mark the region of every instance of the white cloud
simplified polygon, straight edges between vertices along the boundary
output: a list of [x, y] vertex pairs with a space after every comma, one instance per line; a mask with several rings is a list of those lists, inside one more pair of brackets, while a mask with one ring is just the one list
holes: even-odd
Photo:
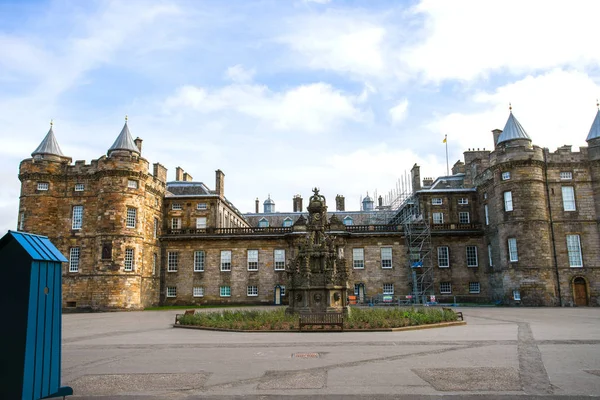
[[389, 110], [390, 117], [393, 125], [397, 125], [403, 121], [406, 117], [408, 107], [409, 103], [407, 99], [404, 99], [395, 106]]
[[223, 111], [232, 111], [267, 122], [273, 128], [279, 130], [290, 130], [305, 131], [309, 133], [325, 132], [339, 125], [345, 121], [363, 122], [369, 120], [369, 113], [359, 109], [354, 105], [357, 101], [356, 97], [345, 94], [324, 83], [305, 84], [282, 92], [273, 92], [266, 86], [255, 84], [234, 84], [211, 91], [201, 87], [185, 86], [179, 89], [175, 95], [168, 98], [165, 103], [166, 109], [174, 112], [183, 108], [188, 108], [201, 113], [209, 113]]
[[511, 101], [514, 114], [531, 138], [534, 144], [543, 147], [548, 147], [552, 151], [563, 144], [572, 144], [575, 152], [578, 146], [586, 146], [585, 140], [596, 112], [595, 100], [600, 92], [600, 87], [586, 73], [557, 69], [542, 75], [527, 77], [519, 81], [498, 88], [491, 93], [481, 92], [471, 98], [471, 105], [481, 111], [469, 113], [453, 113], [440, 117], [428, 127], [442, 138], [444, 134], [448, 134], [448, 143], [461, 149], [483, 147], [490, 149], [493, 145], [491, 130], [496, 128], [503, 129], [509, 114], [508, 105]]
[[425, 18], [426, 39], [408, 51], [404, 51], [407, 61], [412, 68], [423, 72], [426, 79], [437, 81], [449, 79], [471, 80], [486, 75], [491, 71], [507, 70], [516, 74], [567, 66], [583, 67], [600, 64], [600, 52], [596, 51], [597, 45], [597, 17], [600, 13], [600, 3], [594, 0], [573, 2], [504, 0], [495, 2], [474, 0], [451, 1], [423, 0], [415, 9], [416, 13]]
[[249, 70], [244, 68], [240, 63], [236, 65], [228, 68], [225, 73], [226, 78], [233, 82], [240, 83], [244, 83], [252, 81], [255, 71], [252, 69]]

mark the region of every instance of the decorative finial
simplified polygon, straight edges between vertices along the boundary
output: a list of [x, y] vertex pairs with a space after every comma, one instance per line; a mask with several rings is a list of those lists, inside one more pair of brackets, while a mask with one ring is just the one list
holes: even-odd
[[512, 106], [510, 102], [509, 103], [509, 112], [512, 113]]
[[125, 121], [127, 124], [128, 120], [128, 115], [126, 115], [125, 117]]
[[51, 129], [53, 126], [53, 119], [51, 119], [50, 124]]

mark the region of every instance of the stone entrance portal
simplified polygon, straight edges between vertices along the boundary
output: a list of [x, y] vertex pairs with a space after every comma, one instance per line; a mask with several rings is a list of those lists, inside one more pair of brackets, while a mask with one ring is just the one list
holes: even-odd
[[306, 225], [306, 234], [297, 241], [297, 255], [290, 264], [287, 270], [289, 282], [288, 287], [289, 301], [288, 313], [347, 312], [347, 295], [348, 273], [346, 262], [343, 253], [343, 240], [325, 232], [328, 228], [326, 198], [319, 194], [319, 190], [315, 188], [307, 209], [309, 213], [308, 221], [302, 217], [297, 221], [295, 225]]

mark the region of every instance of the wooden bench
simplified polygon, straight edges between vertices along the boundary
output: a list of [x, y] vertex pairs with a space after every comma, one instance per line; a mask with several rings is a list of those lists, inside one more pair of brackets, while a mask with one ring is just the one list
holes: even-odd
[[442, 307], [443, 311], [446, 311], [453, 312], [457, 315], [457, 319], [458, 317], [461, 321], [465, 320], [463, 318], [463, 313], [461, 312], [454, 311], [454, 310], [450, 308]]
[[187, 310], [183, 313], [185, 314], [176, 314], [175, 320], [175, 324], [178, 324], [179, 320], [180, 320], [181, 316], [186, 315], [193, 315], [195, 314], [195, 310]]
[[300, 314], [299, 321], [299, 331], [302, 331], [303, 326], [313, 325], [317, 325], [326, 326], [324, 325], [339, 326], [343, 332], [343, 326], [344, 318], [342, 313], [313, 313], [311, 314]]

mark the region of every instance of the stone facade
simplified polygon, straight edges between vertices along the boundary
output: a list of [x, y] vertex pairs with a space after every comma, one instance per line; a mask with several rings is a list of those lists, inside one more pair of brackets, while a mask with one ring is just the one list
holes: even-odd
[[[19, 212], [19, 230], [46, 235], [71, 261], [63, 270], [64, 307], [80, 309], [138, 309], [159, 304], [209, 304], [226, 303], [287, 304], [288, 271], [306, 237], [308, 212], [302, 209], [302, 197], [293, 197], [294, 212], [241, 214], [225, 196], [223, 171], [216, 171], [214, 191], [177, 167], [176, 182], [166, 182], [166, 169], [157, 163], [149, 174], [149, 163], [141, 155], [141, 138], [133, 144], [126, 126], [108, 154], [88, 164], [63, 156], [60, 150], [37, 151], [21, 163], [19, 177], [22, 183]], [[427, 294], [444, 303], [455, 302], [536, 305], [600, 305], [600, 137], [588, 139], [589, 146], [574, 152], [566, 145], [554, 152], [535, 146], [523, 131], [512, 137], [511, 116], [504, 131], [493, 130], [494, 149], [490, 150], [468, 150], [452, 169], [452, 175], [421, 180], [417, 164], [412, 170], [412, 198], [420, 213], [415, 222], [426, 222], [431, 229], [423, 250], [425, 267], [431, 268], [433, 280]], [[380, 201], [372, 211], [345, 211], [343, 196], [337, 195], [336, 210], [327, 212], [326, 234], [335, 238], [348, 264], [347, 291], [368, 298], [390, 293], [403, 299], [414, 291], [406, 221], [398, 222]], [[76, 211], [82, 212], [79, 224]]]

